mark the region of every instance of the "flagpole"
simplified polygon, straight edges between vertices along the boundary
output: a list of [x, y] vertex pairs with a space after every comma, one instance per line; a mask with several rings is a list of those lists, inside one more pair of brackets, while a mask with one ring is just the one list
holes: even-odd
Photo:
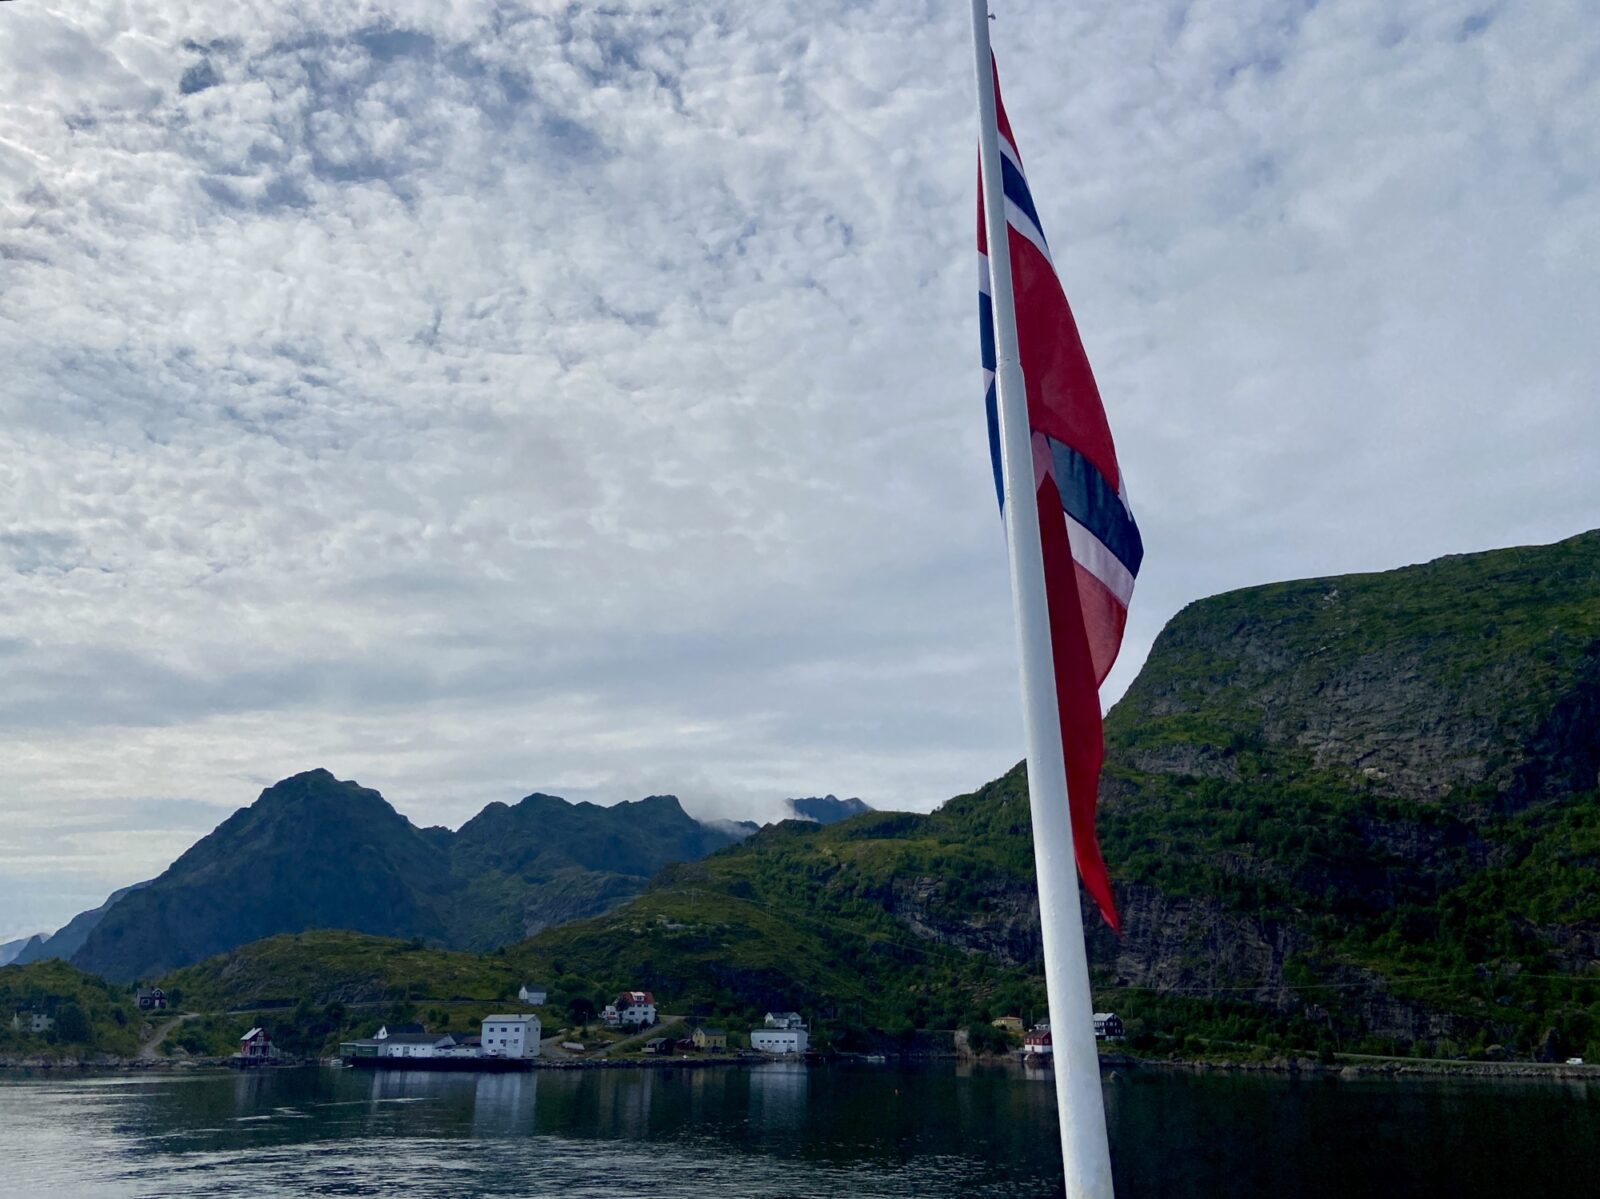
[[1030, 801], [1058, 1111], [1068, 1199], [1112, 1199], [1113, 1187], [1076, 871], [1055, 682], [1025, 387], [1019, 357], [986, 0], [971, 0], [979, 114], [981, 171], [995, 341], [1005, 520], [1020, 663]]

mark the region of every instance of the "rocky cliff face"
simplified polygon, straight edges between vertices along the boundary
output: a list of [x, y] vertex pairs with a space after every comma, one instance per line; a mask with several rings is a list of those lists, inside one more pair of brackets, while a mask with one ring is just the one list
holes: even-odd
[[1546, 996], [1507, 982], [1518, 974], [1588, 968], [1600, 918], [1575, 871], [1589, 854], [1600, 741], [1600, 532], [1552, 545], [1459, 556], [1384, 574], [1297, 582], [1233, 593], [1189, 606], [1162, 633], [1140, 678], [1108, 720], [1109, 767], [1103, 797], [1103, 835], [1128, 927], [1120, 943], [1099, 934], [1093, 948], [1106, 984], [1248, 1000], [1346, 1033], [1403, 1043], [1459, 1036], [1476, 1021], [1498, 1039], [1529, 1038], [1541, 1013], [1582, 1009], [1573, 987]]
[[1595, 789], [1600, 768], [1600, 709], [1600, 531], [1555, 544], [1457, 556], [1382, 574], [1310, 580], [1251, 589], [1200, 601], [1181, 611], [1161, 634], [1147, 666], [1108, 722], [1108, 735], [1128, 766], [1164, 774], [1227, 772], [1228, 751], [1250, 744], [1293, 753], [1312, 769], [1356, 775], [1378, 793], [1432, 801], [1483, 786], [1517, 801]]
[[[1531, 1055], [1539, 1046], [1600, 1047], [1600, 887], [1600, 535], [1593, 532], [1555, 545], [1459, 556], [1388, 573], [1283, 583], [1219, 596], [1186, 607], [1161, 634], [1140, 677], [1108, 718], [1100, 829], [1125, 929], [1119, 940], [1084, 907], [1097, 995], [1148, 1028], [1379, 1050], [1460, 1050], [1494, 1043]], [[709, 888], [792, 915], [835, 948], [872, 944], [860, 967], [881, 1019], [933, 1018], [936, 1002], [971, 1011], [1020, 1000], [1008, 980], [1036, 980], [1040, 950], [1025, 779], [1022, 768], [926, 817], [875, 813], [823, 828], [784, 824], [687, 872], [675, 872], [627, 910], [632, 968], [642, 969], [668, 951], [648, 916], [691, 888]], [[714, 927], [674, 913], [671, 934], [720, 945], [725, 961], [744, 957], [741, 908], [724, 906]], [[604, 924], [583, 934], [586, 960], [603, 963], [617, 951]], [[795, 971], [791, 986], [821, 996], [832, 983]]]

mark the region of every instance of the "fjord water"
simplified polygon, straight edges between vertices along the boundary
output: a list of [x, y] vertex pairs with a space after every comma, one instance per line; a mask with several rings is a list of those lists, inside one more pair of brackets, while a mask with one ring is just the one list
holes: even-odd
[[[87, 1076], [64, 1071], [0, 1077], [0, 1194], [117, 1197], [230, 1195], [537, 1196], [679, 1199], [1046, 1197], [1062, 1193], [1049, 1077], [1001, 1067], [768, 1066], [744, 1069], [566, 1071], [511, 1075], [387, 1073], [306, 1069], [237, 1074]], [[1180, 1073], [1145, 1069], [1112, 1079], [1106, 1087], [1120, 1197], [1462, 1197], [1594, 1193], [1593, 1163], [1600, 1159], [1600, 1084], [1496, 1081], [1353, 1081]]]

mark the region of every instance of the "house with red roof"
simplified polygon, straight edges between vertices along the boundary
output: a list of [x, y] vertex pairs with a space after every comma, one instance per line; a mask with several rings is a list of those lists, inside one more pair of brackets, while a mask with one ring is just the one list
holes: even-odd
[[648, 991], [629, 990], [620, 992], [614, 1001], [603, 1009], [602, 1018], [607, 1025], [614, 1027], [627, 1025], [646, 1026], [655, 1024], [657, 1020], [657, 1007], [653, 994]]

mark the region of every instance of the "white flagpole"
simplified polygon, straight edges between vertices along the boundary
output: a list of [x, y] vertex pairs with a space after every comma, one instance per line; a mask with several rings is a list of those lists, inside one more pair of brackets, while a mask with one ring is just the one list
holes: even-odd
[[1077, 880], [1056, 693], [1025, 388], [1019, 359], [986, 0], [972, 0], [973, 32], [980, 124], [980, 155], [994, 331], [1005, 515], [1021, 672], [1029, 789], [1056, 1088], [1068, 1199], [1111, 1199], [1113, 1188]]

